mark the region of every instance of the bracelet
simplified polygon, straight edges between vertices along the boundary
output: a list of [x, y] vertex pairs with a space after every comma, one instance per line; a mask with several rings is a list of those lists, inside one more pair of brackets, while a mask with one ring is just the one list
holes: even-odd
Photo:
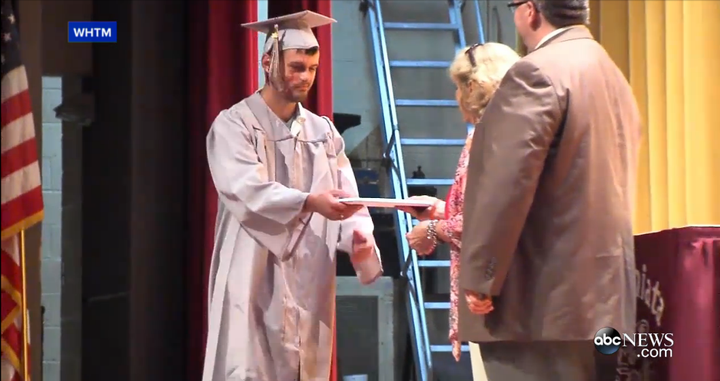
[[427, 228], [426, 234], [426, 238], [432, 242], [432, 245], [430, 251], [432, 252], [436, 248], [438, 243], [437, 236], [436, 226], [438, 222], [438, 220], [431, 220], [428, 225]]

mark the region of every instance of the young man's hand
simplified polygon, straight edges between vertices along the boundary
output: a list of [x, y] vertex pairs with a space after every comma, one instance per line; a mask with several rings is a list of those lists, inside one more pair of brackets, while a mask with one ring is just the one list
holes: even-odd
[[329, 219], [334, 221], [347, 219], [361, 209], [363, 206], [347, 205], [337, 201], [341, 198], [351, 197], [350, 195], [341, 190], [332, 190], [326, 192], [314, 194], [310, 194], [306, 200], [305, 205], [305, 209], [306, 211], [318, 213]]
[[374, 238], [372, 233], [368, 233], [358, 230], [353, 230], [353, 252], [351, 258], [354, 262], [361, 262], [367, 259], [372, 255], [374, 255], [375, 245]]

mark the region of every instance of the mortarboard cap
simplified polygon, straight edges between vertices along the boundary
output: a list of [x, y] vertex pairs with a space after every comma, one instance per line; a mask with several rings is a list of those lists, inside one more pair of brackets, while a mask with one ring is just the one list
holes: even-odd
[[280, 51], [291, 49], [307, 49], [319, 47], [317, 40], [311, 29], [336, 22], [336, 20], [311, 11], [307, 10], [291, 14], [277, 17], [262, 21], [242, 24], [243, 27], [262, 33], [268, 34], [269, 38], [266, 41], [263, 52], [270, 54], [270, 66], [269, 79], [271, 84], [278, 90], [282, 90], [283, 86], [282, 76], [280, 72]]
[[[308, 10], [273, 18], [267, 20], [242, 24], [243, 27], [262, 33], [268, 34], [271, 38], [266, 42], [264, 52], [268, 52], [272, 47], [273, 39], [278, 38], [281, 50], [294, 49], [308, 49], [318, 47], [318, 42], [311, 29], [317, 27], [326, 25], [337, 22], [336, 20]], [[277, 33], [277, 36], [272, 34]]]

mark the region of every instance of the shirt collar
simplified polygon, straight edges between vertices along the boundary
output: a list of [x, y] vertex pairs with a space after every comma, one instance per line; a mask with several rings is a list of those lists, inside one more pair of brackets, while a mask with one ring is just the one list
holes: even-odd
[[543, 37], [537, 45], [534, 50], [535, 50], [539, 49], [542, 45], [552, 38], [569, 29], [573, 27], [574, 26], [566, 26], [568, 27], [559, 28], [554, 30]]
[[296, 116], [292, 122], [290, 130], [293, 136], [298, 136], [302, 129], [306, 120], [306, 112], [301, 103], [297, 103], [297, 109]]

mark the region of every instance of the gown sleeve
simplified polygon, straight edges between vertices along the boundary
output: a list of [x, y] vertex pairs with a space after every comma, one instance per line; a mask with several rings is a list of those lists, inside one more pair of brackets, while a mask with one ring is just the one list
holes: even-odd
[[263, 163], [259, 161], [254, 145], [251, 131], [227, 110], [223, 110], [217, 117], [211, 127], [206, 139], [208, 162], [212, 178], [221, 202], [239, 222], [243, 229], [259, 243], [283, 261], [288, 259], [293, 250], [293, 243], [306, 219], [302, 212], [308, 194], [267, 179], [267, 171]]
[[[369, 284], [373, 282], [382, 275], [383, 271], [380, 252], [373, 239], [374, 225], [368, 209], [369, 208], [365, 207], [351, 217], [341, 222], [341, 232], [338, 244], [338, 250], [343, 251], [350, 254], [352, 263], [358, 277], [362, 284]], [[349, 160], [345, 152], [345, 144], [342, 137], [329, 119], [324, 118], [330, 125], [332, 129], [336, 151], [338, 170], [338, 180], [340, 189], [350, 194], [350, 197], [358, 197], [359, 193], [356, 179]], [[368, 237], [372, 238], [375, 249], [375, 253], [365, 258], [354, 257], [353, 248], [353, 232], [356, 230], [362, 231]]]

